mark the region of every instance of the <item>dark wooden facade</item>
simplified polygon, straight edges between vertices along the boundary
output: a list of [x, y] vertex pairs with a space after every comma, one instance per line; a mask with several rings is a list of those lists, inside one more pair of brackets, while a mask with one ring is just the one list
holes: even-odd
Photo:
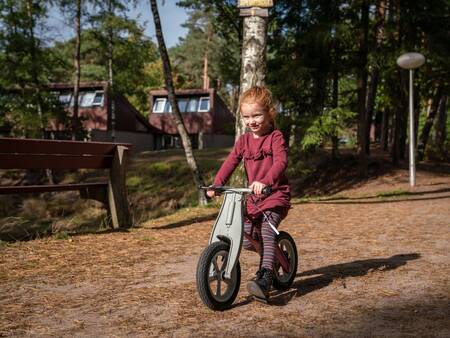
[[[155, 147], [155, 135], [161, 133], [158, 129], [150, 125], [146, 118], [128, 101], [126, 97], [120, 94], [115, 94], [114, 105], [115, 116], [114, 131], [114, 140], [113, 135], [111, 105], [109, 94], [108, 82], [103, 81], [99, 82], [82, 82], [80, 85], [80, 95], [82, 96], [79, 108], [79, 117], [82, 122], [84, 130], [88, 131], [89, 139], [93, 141], [111, 141], [132, 143], [135, 151], [153, 150]], [[71, 96], [73, 92], [73, 84], [67, 83], [54, 83], [49, 85], [50, 90], [61, 98], [66, 95]], [[50, 121], [49, 130], [55, 132], [64, 132], [64, 125]], [[94, 92], [94, 100], [99, 101], [94, 104], [83, 104], [84, 99], [84, 95], [92, 95]], [[71, 116], [73, 113], [73, 109], [69, 99], [69, 104], [66, 104], [66, 110]]]
[[[192, 139], [195, 146], [216, 147], [225, 146], [229, 146], [233, 144], [234, 117], [226, 105], [214, 89], [185, 89], [176, 91], [178, 103], [186, 128]], [[157, 135], [161, 138], [178, 135], [175, 122], [172, 115], [167, 93], [165, 89], [152, 90], [149, 97], [151, 110], [149, 117], [149, 121], [151, 125], [162, 131], [163, 135]], [[157, 144], [164, 149], [168, 143], [163, 140], [162, 144]]]

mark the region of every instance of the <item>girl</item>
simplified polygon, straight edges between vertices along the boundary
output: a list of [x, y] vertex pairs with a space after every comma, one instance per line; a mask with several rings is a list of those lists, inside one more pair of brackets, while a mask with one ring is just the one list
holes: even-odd
[[[248, 291], [258, 297], [266, 297], [272, 285], [273, 279], [273, 272], [274, 252], [276, 241], [274, 230], [270, 227], [269, 222], [276, 227], [287, 214], [290, 204], [290, 189], [285, 172], [287, 165], [287, 148], [282, 133], [274, 128], [274, 120], [276, 113], [271, 93], [268, 89], [261, 87], [253, 87], [241, 95], [240, 106], [241, 116], [246, 126], [248, 131], [237, 140], [233, 149], [219, 170], [214, 181], [214, 185], [224, 185], [243, 158], [248, 181], [255, 196], [248, 196], [254, 201], [248, 201], [246, 217], [244, 224], [244, 229], [248, 234], [253, 224], [255, 230], [253, 234], [254, 238], [262, 238], [263, 248], [262, 259], [260, 263], [260, 269], [256, 274], [257, 278], [248, 284]], [[267, 186], [271, 186], [273, 192], [268, 196], [263, 195], [262, 190]], [[243, 247], [252, 251], [253, 247], [244, 236]], [[209, 197], [214, 197], [214, 191], [210, 190], [206, 192]], [[267, 217], [263, 217], [262, 210]]]

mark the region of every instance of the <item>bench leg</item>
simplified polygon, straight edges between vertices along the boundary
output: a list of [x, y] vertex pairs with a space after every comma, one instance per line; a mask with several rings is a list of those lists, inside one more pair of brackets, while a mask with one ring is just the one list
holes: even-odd
[[117, 146], [109, 176], [108, 193], [108, 202], [112, 220], [113, 228], [128, 228], [132, 226], [132, 220], [129, 208], [125, 181], [126, 177], [125, 173], [126, 173], [125, 167], [128, 157], [128, 148], [123, 146]]

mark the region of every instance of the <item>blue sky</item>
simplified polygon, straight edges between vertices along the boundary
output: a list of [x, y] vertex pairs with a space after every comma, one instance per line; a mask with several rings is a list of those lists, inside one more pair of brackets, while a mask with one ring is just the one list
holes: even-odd
[[[180, 26], [187, 18], [186, 10], [177, 6], [176, 5], [177, 0], [165, 0], [163, 5], [161, 0], [157, 0], [162, 26], [164, 36], [167, 47], [172, 47], [177, 44], [179, 37], [184, 37], [187, 31]], [[74, 31], [67, 19], [56, 9], [52, 9], [49, 14], [49, 22], [53, 29], [47, 33], [49, 40], [66, 40], [74, 36]], [[156, 42], [154, 25], [149, 2], [148, 0], [139, 0], [137, 7], [133, 9], [130, 5], [129, 13], [129, 17], [137, 19], [140, 24], [146, 27], [145, 34], [150, 37]]]

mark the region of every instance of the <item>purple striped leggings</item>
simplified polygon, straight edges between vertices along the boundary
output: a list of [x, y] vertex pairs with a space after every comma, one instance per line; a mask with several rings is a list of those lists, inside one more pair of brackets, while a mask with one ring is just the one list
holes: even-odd
[[[266, 218], [262, 215], [258, 217], [250, 220], [247, 217], [244, 223], [244, 229], [249, 235], [253, 225], [252, 237], [259, 241], [262, 237], [263, 248], [262, 263], [261, 268], [265, 268], [271, 270], [273, 270], [276, 242], [276, 234], [269, 224]], [[269, 221], [277, 228], [284, 217], [286, 213], [282, 211], [266, 210], [265, 213]], [[243, 247], [248, 250], [255, 251], [255, 250], [250, 241], [244, 237], [243, 242]]]

